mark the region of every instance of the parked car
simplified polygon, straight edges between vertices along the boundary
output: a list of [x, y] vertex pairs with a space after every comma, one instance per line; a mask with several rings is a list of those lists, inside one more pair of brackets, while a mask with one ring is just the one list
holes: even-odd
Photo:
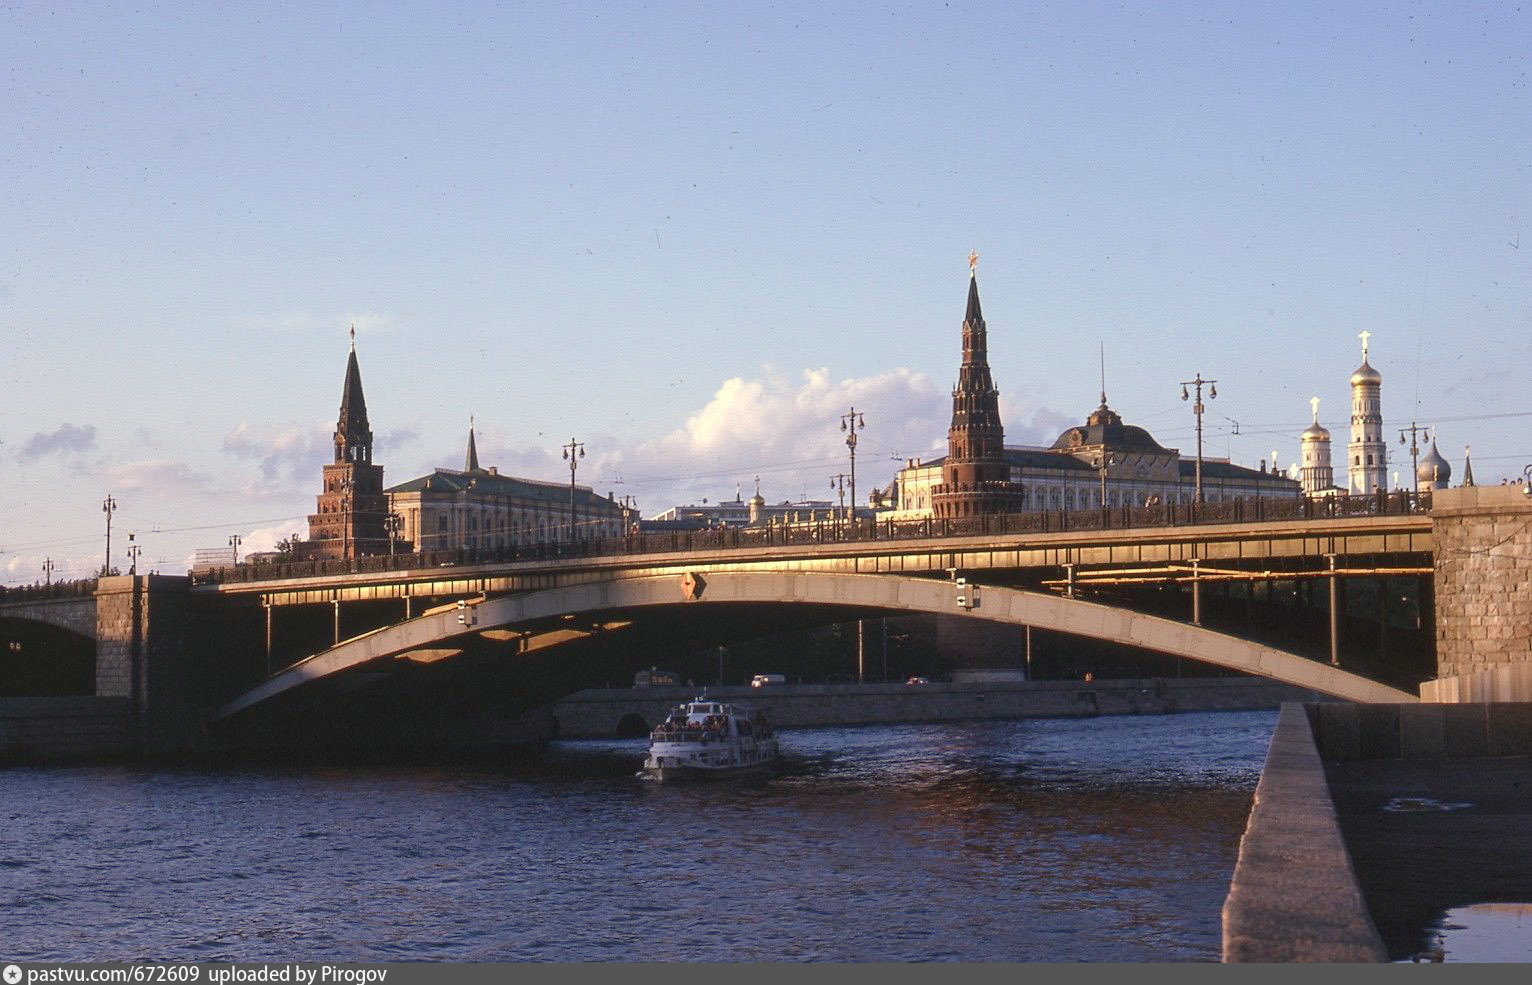
[[786, 684], [786, 679], [785, 675], [773, 673], [767, 674], [758, 674], [754, 676], [751, 682], [751, 686], [755, 688], [764, 687], [770, 685]]
[[912, 676], [905, 681], [906, 685], [926, 685], [930, 683], [930, 681], [927, 677], [921, 676]]

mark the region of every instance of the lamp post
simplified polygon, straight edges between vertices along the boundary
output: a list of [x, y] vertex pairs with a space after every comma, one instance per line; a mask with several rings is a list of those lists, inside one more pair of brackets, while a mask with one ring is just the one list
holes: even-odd
[[1532, 464], [1525, 467], [1523, 475], [1524, 479], [1523, 486], [1523, 492], [1525, 496], [1532, 497]]
[[129, 533], [129, 545], [127, 549], [127, 553], [130, 559], [130, 575], [136, 575], [136, 563], [142, 552], [141, 547], [134, 539], [136, 535]]
[[49, 556], [43, 564], [43, 570], [45, 574], [45, 585], [51, 585], [51, 572], [56, 568], [54, 563]]
[[110, 550], [112, 517], [117, 508], [116, 500], [109, 494], [103, 502], [102, 508], [106, 518], [106, 545], [105, 562], [102, 573], [106, 576], [110, 571]]
[[1116, 456], [1110, 456], [1104, 454], [1094, 462], [1098, 471], [1100, 486], [1100, 506], [1103, 511], [1107, 509], [1106, 475], [1109, 466], [1119, 464], [1121, 460]]
[[[1399, 443], [1404, 444], [1406, 431], [1410, 436], [1410, 449], [1412, 465], [1413, 490], [1418, 498], [1419, 488], [1418, 459], [1419, 446], [1417, 442], [1417, 435], [1420, 442], [1431, 440], [1428, 427], [1420, 427], [1413, 421], [1408, 428], [1400, 430]], [[1395, 486], [1399, 485], [1396, 477]]]
[[239, 558], [238, 554], [239, 548], [242, 543], [242, 537], [236, 533], [230, 535], [229, 540], [233, 556], [233, 564], [237, 567], [239, 562]]
[[1185, 401], [1189, 399], [1188, 386], [1195, 387], [1195, 400], [1193, 408], [1196, 419], [1197, 446], [1195, 480], [1195, 501], [1200, 504], [1204, 502], [1202, 477], [1203, 457], [1203, 434], [1202, 417], [1205, 409], [1202, 399], [1202, 385], [1209, 385], [1209, 400], [1217, 397], [1216, 380], [1204, 380], [1198, 372], [1193, 381], [1182, 381], [1181, 399]]
[[847, 474], [843, 473], [838, 473], [830, 477], [829, 484], [831, 489], [838, 492], [840, 509], [843, 519], [845, 514], [845, 504], [846, 484]]
[[571, 543], [576, 539], [576, 474], [578, 459], [585, 456], [584, 444], [576, 441], [572, 438], [569, 444], [561, 448], [563, 458], [568, 461], [571, 476], [570, 483], [569, 516], [569, 539]]
[[866, 426], [862, 416], [852, 405], [848, 414], [841, 416], [841, 430], [847, 433], [846, 441], [850, 454], [850, 469], [849, 478], [851, 509], [851, 518], [854, 522], [854, 516], [857, 503], [855, 474], [856, 449], [858, 441], [857, 432]]
[[402, 524], [402, 518], [398, 513], [390, 512], [385, 516], [384, 524], [389, 536], [389, 552], [391, 558], [395, 555], [397, 536]]

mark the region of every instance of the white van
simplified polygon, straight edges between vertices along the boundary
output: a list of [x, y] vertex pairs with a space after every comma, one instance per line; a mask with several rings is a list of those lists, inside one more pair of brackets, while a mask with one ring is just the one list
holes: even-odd
[[757, 688], [771, 685], [786, 684], [786, 677], [781, 674], [756, 674], [751, 681], [751, 686]]

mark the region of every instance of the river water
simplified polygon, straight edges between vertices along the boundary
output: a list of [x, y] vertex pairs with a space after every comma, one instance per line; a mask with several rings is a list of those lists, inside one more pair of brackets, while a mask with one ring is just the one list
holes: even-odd
[[155, 768], [94, 767], [0, 770], [0, 960], [725, 961], [1096, 961], [1218, 960], [1221, 907], [1275, 715], [1272, 711], [788, 731], [781, 738], [786, 762], [769, 779], [696, 785], [660, 784], [634, 778], [646, 745], [642, 740], [560, 742], [543, 753], [488, 766]]

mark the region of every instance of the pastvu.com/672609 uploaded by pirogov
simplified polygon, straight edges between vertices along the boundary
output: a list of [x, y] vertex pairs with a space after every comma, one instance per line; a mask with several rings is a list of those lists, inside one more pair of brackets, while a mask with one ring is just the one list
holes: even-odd
[[381, 968], [361, 968], [330, 965], [266, 964], [232, 965], [130, 965], [126, 966], [32, 965], [24, 968], [15, 964], [8, 964], [0, 972], [4, 985], [35, 985], [39, 983], [121, 983], [127, 985], [229, 985], [276, 983], [283, 985], [377, 985], [386, 981], [388, 970]]

